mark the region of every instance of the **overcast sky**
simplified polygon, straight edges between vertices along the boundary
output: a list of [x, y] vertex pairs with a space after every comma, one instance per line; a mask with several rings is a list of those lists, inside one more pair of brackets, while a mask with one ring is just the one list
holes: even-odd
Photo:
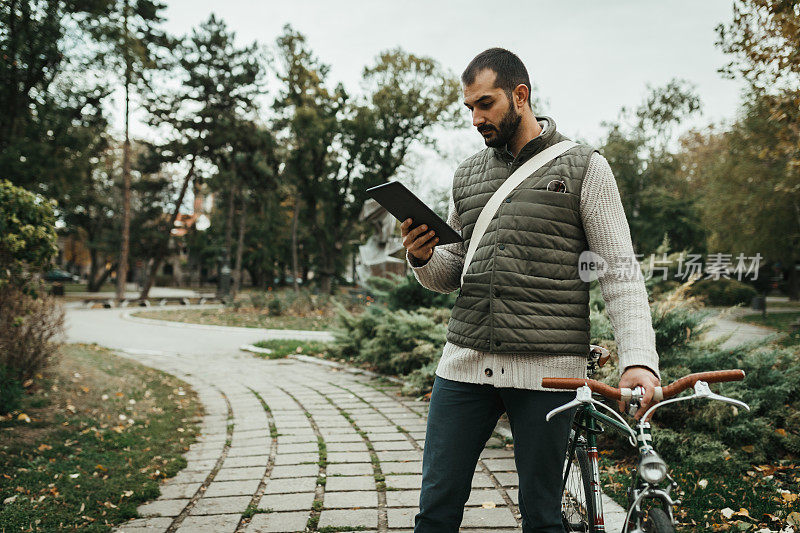
[[[552, 116], [564, 134], [594, 142], [602, 139], [602, 122], [616, 119], [622, 106], [634, 107], [642, 101], [648, 84], [658, 86], [676, 77], [693, 82], [702, 100], [703, 113], [692, 125], [734, 118], [742, 84], [721, 78], [717, 71], [727, 60], [716, 45], [715, 25], [732, 19], [731, 0], [536, 0], [523, 3], [482, 1], [405, 0], [401, 1], [361, 0], [292, 0], [288, 1], [232, 0], [167, 0], [167, 30], [174, 34], [185, 34], [213, 13], [224, 19], [242, 44], [256, 40], [271, 46], [287, 22], [306, 36], [313, 52], [331, 67], [331, 81], [344, 83], [349, 91], [358, 91], [362, 67], [373, 62], [379, 51], [398, 46], [416, 54], [432, 57], [457, 76], [476, 53], [493, 46], [507, 47], [521, 57], [547, 106], [535, 112]], [[443, 146], [460, 158], [484, 146], [475, 130], [449, 136]], [[453, 162], [432, 162], [427, 154], [424, 173], [446, 174], [435, 181], [452, 179]]]

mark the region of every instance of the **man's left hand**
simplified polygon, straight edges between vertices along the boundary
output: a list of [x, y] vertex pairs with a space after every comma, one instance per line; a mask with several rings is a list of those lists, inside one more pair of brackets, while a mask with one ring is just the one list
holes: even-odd
[[[619, 382], [619, 388], [628, 388], [633, 389], [638, 386], [643, 387], [645, 391], [643, 399], [641, 401], [641, 407], [633, 417], [638, 420], [648, 409], [653, 398], [655, 387], [660, 386], [660, 380], [652, 371], [645, 367], [628, 367], [623, 373]], [[620, 413], [625, 411], [625, 402], [619, 402]]]

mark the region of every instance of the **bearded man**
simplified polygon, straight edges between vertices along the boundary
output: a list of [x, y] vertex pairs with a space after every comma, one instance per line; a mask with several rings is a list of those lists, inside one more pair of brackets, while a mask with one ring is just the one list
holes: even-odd
[[524, 532], [563, 532], [560, 510], [562, 470], [570, 427], [570, 416], [559, 416], [546, 423], [544, 414], [571, 399], [574, 393], [543, 389], [542, 377], [586, 378], [589, 343], [589, 283], [579, 273], [579, 256], [589, 249], [611, 265], [627, 264], [629, 275], [615, 275], [613, 269], [598, 278], [618, 347], [620, 387], [644, 387], [645, 395], [637, 419], [651, 403], [654, 388], [660, 384], [657, 353], [646, 289], [633, 250], [629, 229], [614, 177], [606, 159], [592, 148], [578, 144], [532, 173], [504, 198], [481, 240], [461, 281], [464, 260], [478, 216], [490, 197], [515, 170], [537, 153], [566, 139], [550, 117], [534, 115], [531, 105], [531, 84], [524, 63], [510, 51], [494, 47], [476, 56], [461, 75], [464, 103], [487, 147], [460, 164], [455, 173], [447, 223], [463, 236], [464, 242], [437, 246], [438, 238], [423, 225], [411, 230], [411, 218], [400, 225], [407, 258], [419, 283], [432, 291], [447, 293], [459, 290], [447, 331], [447, 339], [437, 370], [430, 401], [423, 458], [420, 509], [415, 518], [415, 533], [458, 532], [477, 461], [501, 414], [507, 412], [514, 440], [515, 461], [519, 477], [519, 506]]

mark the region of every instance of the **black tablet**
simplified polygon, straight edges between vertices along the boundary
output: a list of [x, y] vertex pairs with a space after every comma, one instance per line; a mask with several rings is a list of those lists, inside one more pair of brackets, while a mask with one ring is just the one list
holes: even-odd
[[437, 245], [448, 244], [463, 241], [461, 235], [452, 228], [431, 209], [402, 184], [396, 181], [392, 181], [381, 185], [367, 189], [366, 192], [390, 213], [402, 223], [409, 218], [413, 219], [411, 229], [425, 223], [439, 238]]

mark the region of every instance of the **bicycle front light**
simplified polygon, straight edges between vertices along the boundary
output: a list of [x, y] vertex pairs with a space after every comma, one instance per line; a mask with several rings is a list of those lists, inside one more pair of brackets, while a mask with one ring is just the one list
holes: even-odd
[[645, 481], [651, 484], [657, 484], [664, 480], [667, 474], [667, 465], [653, 449], [643, 455], [640, 461], [638, 471], [641, 478]]

